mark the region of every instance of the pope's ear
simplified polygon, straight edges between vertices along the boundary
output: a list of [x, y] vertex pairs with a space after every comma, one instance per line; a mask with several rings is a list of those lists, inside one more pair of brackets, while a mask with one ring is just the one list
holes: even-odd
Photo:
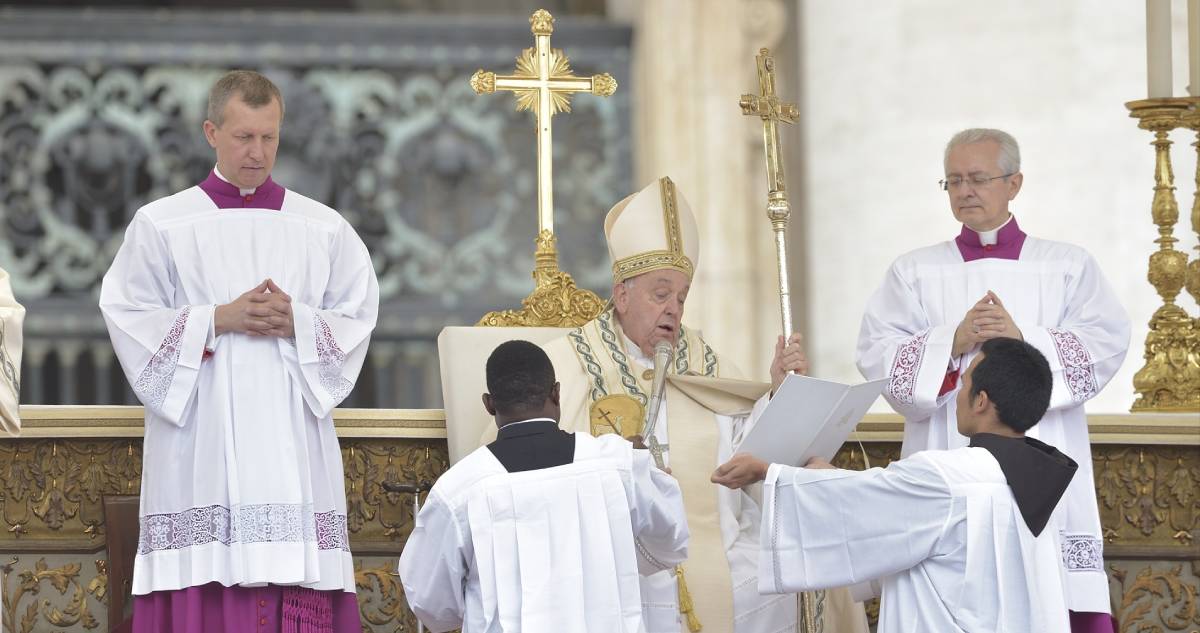
[[612, 289], [612, 295], [613, 303], [619, 313], [624, 313], [629, 301], [628, 288], [626, 284], [622, 282], [614, 282]]

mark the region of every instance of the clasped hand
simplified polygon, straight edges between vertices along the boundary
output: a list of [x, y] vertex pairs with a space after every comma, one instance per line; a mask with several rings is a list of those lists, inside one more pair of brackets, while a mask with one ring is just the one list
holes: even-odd
[[954, 356], [961, 356], [988, 340], [996, 338], [1014, 338], [1023, 341], [1023, 335], [997, 295], [990, 290], [988, 293], [969, 310], [955, 332], [952, 352]]
[[292, 309], [290, 296], [276, 285], [271, 279], [267, 279], [257, 286], [241, 295], [231, 303], [218, 306], [215, 312], [215, 330], [218, 335], [228, 332], [242, 333], [251, 336], [271, 336], [290, 338], [295, 335]]

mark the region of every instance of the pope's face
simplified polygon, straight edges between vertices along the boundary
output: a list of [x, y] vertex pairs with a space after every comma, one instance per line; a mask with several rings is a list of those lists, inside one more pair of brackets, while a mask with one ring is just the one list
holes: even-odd
[[[994, 141], [987, 140], [979, 142], [959, 145], [951, 149], [946, 162], [946, 181], [961, 180], [958, 185], [950, 185], [947, 191], [954, 216], [957, 220], [975, 231], [990, 231], [1002, 225], [1009, 218], [1009, 202], [1015, 198], [1020, 189], [1023, 177], [1019, 172], [1006, 178], [994, 178], [1007, 174], [1000, 168], [1000, 144]], [[972, 183], [973, 176], [992, 179], [978, 185]]]
[[279, 143], [281, 112], [279, 101], [274, 99], [267, 105], [255, 108], [245, 103], [238, 95], [234, 95], [225, 106], [223, 125], [218, 126], [211, 121], [204, 121], [205, 138], [216, 151], [218, 168], [221, 174], [237, 187], [245, 189], [257, 188], [264, 183], [273, 168]]
[[673, 345], [677, 342], [684, 306], [690, 287], [690, 280], [684, 273], [674, 270], [667, 269], [653, 271], [631, 278], [624, 283], [614, 284], [613, 296], [617, 317], [626, 336], [632, 340], [646, 356], [652, 356], [655, 345], [662, 340], [668, 340]]

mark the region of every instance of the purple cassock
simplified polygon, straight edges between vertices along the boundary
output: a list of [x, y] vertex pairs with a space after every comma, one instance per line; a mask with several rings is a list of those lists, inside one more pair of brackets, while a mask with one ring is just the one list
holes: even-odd
[[319, 591], [305, 588], [270, 585], [256, 588], [242, 587], [226, 587], [218, 583], [209, 584], [172, 591], [161, 591], [134, 597], [133, 633], [361, 633], [361, 624], [356, 594], [339, 591]]
[[[356, 594], [339, 590], [324, 591], [292, 586], [268, 585], [259, 587], [225, 586], [215, 581], [203, 585], [133, 596], [132, 632], [138, 633], [361, 633], [361, 623]], [[239, 188], [212, 173], [199, 186], [220, 209], [281, 209], [286, 190], [269, 178], [251, 194], [243, 194]]]

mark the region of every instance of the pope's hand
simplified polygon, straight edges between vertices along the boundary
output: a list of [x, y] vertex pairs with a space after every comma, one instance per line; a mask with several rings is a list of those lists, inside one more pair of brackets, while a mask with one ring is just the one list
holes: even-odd
[[800, 333], [794, 333], [788, 338], [786, 346], [782, 336], [778, 337], [773, 361], [770, 370], [772, 381], [772, 395], [777, 390], [789, 373], [794, 373], [806, 375], [809, 367], [807, 358], [802, 345], [803, 337]]
[[735, 490], [761, 481], [765, 478], [769, 464], [747, 453], [738, 453], [727, 462], [716, 469], [709, 480], [713, 483], [722, 485]]

